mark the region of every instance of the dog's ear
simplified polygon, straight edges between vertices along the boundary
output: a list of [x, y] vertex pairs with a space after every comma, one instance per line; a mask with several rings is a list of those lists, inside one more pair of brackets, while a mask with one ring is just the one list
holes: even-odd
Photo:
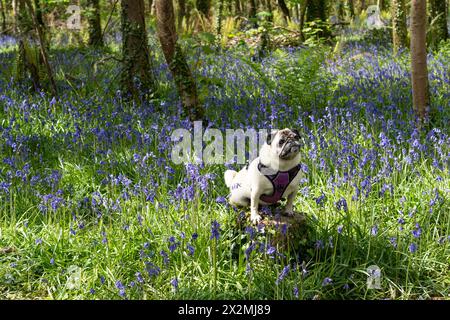
[[296, 129], [291, 129], [291, 131], [295, 134], [297, 139], [300, 139], [300, 134], [298, 130]]
[[275, 136], [278, 131], [279, 130], [269, 130], [268, 135], [267, 133], [266, 143], [269, 145], [271, 145], [272, 142], [275, 137]]

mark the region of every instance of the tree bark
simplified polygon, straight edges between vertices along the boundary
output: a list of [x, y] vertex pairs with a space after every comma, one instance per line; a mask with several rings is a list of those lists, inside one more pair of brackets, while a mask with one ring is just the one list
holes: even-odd
[[305, 41], [305, 36], [304, 38], [303, 30], [305, 19], [305, 15], [309, 0], [304, 0], [302, 5], [300, 9], [299, 26], [300, 40], [301, 42]]
[[136, 97], [139, 90], [138, 84], [134, 83], [136, 78], [139, 82], [140, 88], [151, 93], [156, 92], [156, 85], [153, 74], [153, 70], [151, 61], [145, 24], [144, 4], [143, 0], [121, 0], [121, 7], [122, 49], [122, 63], [121, 82], [124, 93], [130, 94]]
[[216, 34], [220, 36], [222, 31], [222, 27], [223, 13], [224, 5], [223, 1], [225, 0], [217, 0], [217, 9], [216, 28]]
[[348, 0], [348, 4], [351, 18], [353, 18], [355, 15], [354, 3], [353, 0]]
[[[182, 22], [186, 15], [186, 0], [178, 0], [178, 16], [177, 23], [178, 27], [178, 32], [181, 32], [182, 30]], [[187, 21], [186, 22], [187, 24]]]
[[210, 16], [210, 14], [211, 0], [196, 0], [196, 6], [199, 12], [201, 12], [208, 20]]
[[0, 0], [0, 8], [1, 20], [1, 29], [2, 33], [5, 33], [7, 28], [6, 23], [6, 19], [5, 6], [3, 0]]
[[[307, 6], [306, 21], [310, 22], [316, 20], [320, 20], [320, 21], [325, 23], [327, 19], [327, 1], [325, 0], [311, 0], [307, 2]], [[327, 37], [331, 34], [326, 30], [324, 30], [318, 33], [319, 38], [320, 37]]]
[[413, 99], [413, 106], [417, 116], [420, 121], [419, 126], [425, 121], [427, 114], [429, 104], [428, 79], [426, 41], [426, 27], [427, 21], [426, 0], [412, 0], [411, 5], [411, 75]]
[[248, 0], [248, 16], [251, 23], [254, 27], [257, 27], [257, 19], [256, 15], [257, 13], [256, 4], [255, 0]]
[[235, 16], [239, 16], [242, 15], [241, 4], [240, 5], [240, 0], [234, 0], [234, 9], [235, 13], [234, 11]]
[[88, 0], [88, 17], [89, 29], [88, 28], [89, 35], [89, 41], [88, 43], [90, 46], [99, 47], [103, 46], [103, 40], [101, 27], [100, 12], [100, 5], [99, 0]]
[[278, 5], [282, 13], [285, 24], [287, 25], [290, 18], [290, 13], [288, 8], [284, 0], [278, 0]]
[[448, 9], [445, 0], [430, 0], [430, 13], [432, 19], [436, 19], [435, 24], [435, 31], [434, 35], [435, 35], [434, 41], [437, 45], [441, 41], [446, 41], [449, 37], [447, 22]]
[[181, 48], [177, 42], [177, 35], [175, 27], [175, 16], [172, 1], [162, 0], [156, 0], [155, 3], [157, 22], [157, 32], [164, 56], [172, 74], [183, 105], [184, 114], [192, 121], [203, 119], [204, 112], [203, 108], [200, 104], [197, 92], [196, 84]]
[[392, 4], [391, 9], [392, 9], [393, 37], [393, 46], [394, 54], [396, 54], [400, 48], [404, 48], [408, 46], [407, 35], [406, 19], [405, 4], [405, 0], [392, 0]]

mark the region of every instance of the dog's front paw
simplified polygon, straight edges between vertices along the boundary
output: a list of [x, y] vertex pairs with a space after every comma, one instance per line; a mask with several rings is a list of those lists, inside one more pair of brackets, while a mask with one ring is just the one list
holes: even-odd
[[257, 213], [251, 213], [250, 219], [253, 224], [258, 224], [260, 221], [261, 220], [261, 216]]

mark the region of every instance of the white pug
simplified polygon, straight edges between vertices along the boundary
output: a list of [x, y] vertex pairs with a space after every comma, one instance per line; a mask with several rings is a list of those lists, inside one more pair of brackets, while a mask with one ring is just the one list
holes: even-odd
[[224, 175], [226, 184], [230, 189], [231, 192], [229, 201], [232, 205], [248, 207], [250, 204], [251, 214], [251, 222], [258, 223], [261, 218], [258, 212], [258, 205], [267, 205], [276, 203], [282, 199], [287, 198], [285, 213], [290, 216], [294, 215], [293, 208], [293, 204], [298, 188], [301, 176], [300, 172], [300, 149], [301, 145], [298, 131], [286, 128], [269, 134], [265, 143], [260, 150], [259, 156], [239, 172], [232, 170], [226, 170]]

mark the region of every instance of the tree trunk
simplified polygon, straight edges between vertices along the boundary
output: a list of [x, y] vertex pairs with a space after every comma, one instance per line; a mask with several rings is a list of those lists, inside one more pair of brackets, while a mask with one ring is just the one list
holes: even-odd
[[224, 5], [223, 1], [225, 0], [218, 0], [217, 3], [218, 1], [217, 7], [218, 5], [217, 12], [216, 29], [216, 33], [219, 37], [221, 35], [222, 27], [223, 13]]
[[351, 18], [353, 18], [355, 15], [354, 3], [353, 0], [348, 0], [348, 4]]
[[[140, 88], [150, 93], [155, 92], [156, 85], [153, 74], [153, 70], [151, 62], [145, 23], [144, 4], [143, 0], [121, 0], [121, 7], [122, 50], [122, 63], [121, 82], [124, 93], [130, 94], [136, 97]], [[135, 82], [136, 78], [139, 82], [140, 87]]]
[[149, 9], [149, 14], [152, 15], [153, 9], [153, 0], [149, 0], [148, 3], [149, 7], [148, 11]]
[[256, 28], [258, 24], [257, 23], [257, 18], [256, 14], [257, 14], [256, 4], [255, 0], [248, 0], [248, 15], [250, 22], [251, 20], [251, 25], [252, 25]]
[[310, 0], [312, 1], [308, 1], [307, 15], [307, 21], [313, 21], [317, 19], [318, 19], [324, 22], [326, 21], [327, 17], [326, 0]]
[[[185, 18], [186, 14], [186, 0], [178, 0], [178, 14], [177, 25], [178, 32], [180, 32], [182, 31], [182, 27], [183, 19]], [[187, 20], [186, 23], [187, 25]]]
[[201, 12], [209, 21], [210, 13], [211, 0], [196, 0], [196, 6], [199, 12]]
[[391, 9], [392, 9], [393, 37], [393, 46], [394, 54], [396, 54], [400, 48], [404, 48], [408, 46], [407, 37], [406, 17], [405, 6], [405, 0], [392, 0], [392, 4]]
[[172, 1], [162, 0], [156, 0], [155, 3], [157, 22], [157, 32], [164, 56], [171, 72], [182, 102], [185, 115], [192, 121], [199, 120], [203, 118], [204, 111], [198, 99], [196, 84], [181, 48], [177, 42], [177, 34], [175, 28], [175, 16]]
[[290, 20], [290, 13], [288, 8], [284, 0], [278, 0], [278, 5], [282, 13], [284, 21], [287, 26], [288, 23], [289, 18]]
[[272, 7], [271, 0], [265, 0], [265, 6], [268, 13], [269, 11], [270, 15], [268, 19], [268, 21], [272, 22], [273, 20], [273, 11]]
[[37, 19], [37, 16], [33, 8], [32, 4], [30, 0], [25, 0], [25, 2], [28, 7], [32, 20], [33, 25], [38, 37], [40, 50], [40, 59], [44, 65], [50, 85], [50, 90], [54, 97], [58, 96], [57, 95], [57, 89], [52, 70], [48, 59], [48, 55], [46, 49], [45, 37], [42, 28]]
[[103, 40], [101, 27], [100, 12], [100, 7], [99, 0], [88, 0], [88, 15], [87, 19], [89, 24], [89, 40], [88, 45], [98, 47], [103, 46]]
[[[307, 6], [306, 21], [310, 22], [315, 20], [319, 20], [324, 23], [326, 22], [327, 18], [327, 4], [326, 0], [311, 0], [307, 2]], [[330, 35], [328, 31], [329, 30], [323, 30], [317, 34], [320, 37], [327, 37]]]
[[234, 0], [234, 6], [235, 16], [241, 16], [242, 14], [241, 6], [240, 1], [241, 0]]
[[429, 104], [428, 85], [427, 57], [426, 44], [426, 27], [427, 21], [426, 0], [412, 0], [411, 5], [411, 78], [412, 82], [413, 104], [416, 114], [420, 121], [420, 125], [425, 121]]
[[45, 24], [43, 20], [42, 9], [40, 4], [40, 0], [34, 0], [35, 10], [36, 15], [36, 19], [38, 23], [41, 27], [41, 28], [45, 28]]
[[299, 21], [299, 27], [300, 37], [300, 41], [303, 42], [305, 41], [305, 36], [304, 38], [303, 30], [305, 19], [305, 15], [309, 0], [304, 0], [302, 5], [301, 7]]
[[448, 12], [445, 0], [430, 0], [430, 9], [431, 19], [435, 19], [434, 34], [434, 41], [436, 45], [441, 41], [447, 40], [449, 37], [447, 22], [447, 16]]
[[4, 33], [5, 33], [7, 28], [6, 23], [6, 19], [5, 6], [3, 0], [0, 0], [0, 6], [1, 24], [1, 32]]

